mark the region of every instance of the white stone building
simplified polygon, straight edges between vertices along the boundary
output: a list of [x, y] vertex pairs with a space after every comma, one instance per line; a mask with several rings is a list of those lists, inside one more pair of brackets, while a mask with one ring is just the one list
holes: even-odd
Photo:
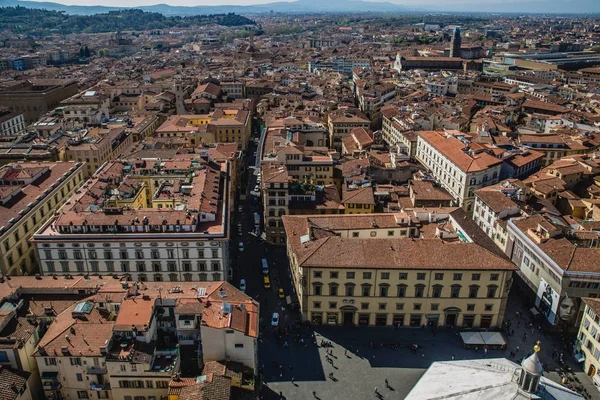
[[499, 180], [502, 161], [484, 151], [476, 151], [471, 149], [468, 140], [460, 135], [447, 132], [427, 131], [418, 131], [418, 135], [416, 157], [431, 173], [439, 184], [451, 194], [459, 205], [468, 211], [472, 210], [475, 199], [474, 193], [477, 189], [497, 183]]

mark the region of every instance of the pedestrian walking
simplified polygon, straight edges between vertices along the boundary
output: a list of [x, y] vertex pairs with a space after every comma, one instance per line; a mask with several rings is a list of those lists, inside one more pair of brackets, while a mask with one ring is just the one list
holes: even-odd
[[328, 376], [329, 376], [329, 378], [333, 380], [334, 379], [333, 374], [333, 372], [330, 372]]
[[455, 355], [453, 354], [451, 358], [453, 360], [455, 360]]
[[374, 390], [375, 395], [379, 395], [379, 393], [377, 387], [375, 387]]
[[385, 384], [386, 388], [389, 388], [390, 387], [388, 381], [387, 377], [385, 380]]
[[294, 377], [291, 377], [291, 383], [294, 384]]
[[317, 398], [317, 396], [316, 391], [314, 391], [312, 392], [314, 397]]
[[344, 350], [344, 355], [347, 356], [347, 350]]
[[515, 356], [517, 352], [518, 353], [520, 349], [520, 348], [517, 344], [515, 352]]
[[283, 400], [284, 398], [282, 393], [280, 390], [279, 396], [279, 400]]
[[484, 347], [484, 357], [488, 356], [487, 355], [488, 350], [487, 347]]

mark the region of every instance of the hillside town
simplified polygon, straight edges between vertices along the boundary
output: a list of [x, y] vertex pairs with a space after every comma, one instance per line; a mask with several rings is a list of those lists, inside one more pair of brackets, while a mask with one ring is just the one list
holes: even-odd
[[[177, 26], [170, 19], [147, 29], [90, 30], [0, 26], [0, 396], [1, 400], [73, 399], [153, 400], [338, 399], [349, 396], [361, 399], [600, 399], [600, 18], [580, 16], [426, 14], [398, 16], [323, 14], [271, 14], [211, 16]], [[12, 19], [18, 8], [0, 16]]]

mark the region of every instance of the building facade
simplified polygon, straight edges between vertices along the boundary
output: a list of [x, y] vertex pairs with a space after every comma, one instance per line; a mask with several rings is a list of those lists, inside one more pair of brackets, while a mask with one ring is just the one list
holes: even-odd
[[7, 164], [0, 169], [0, 188], [2, 195], [0, 199], [2, 206], [0, 216], [0, 241], [1, 245], [0, 268], [3, 274], [21, 275], [37, 272], [38, 264], [34, 247], [29, 240], [36, 230], [45, 224], [48, 218], [76, 192], [84, 182], [84, 163], [76, 162], [23, 162], [16, 164]]
[[[104, 275], [121, 274], [137, 281], [219, 281], [229, 278], [229, 238], [230, 182], [228, 161], [218, 164], [196, 155], [196, 159], [140, 161], [118, 161], [107, 164], [60, 211], [57, 215], [41, 227], [33, 236], [43, 275], [99, 274]], [[97, 198], [104, 198], [102, 205], [98, 206]]]
[[592, 380], [596, 386], [600, 386], [600, 375], [598, 375], [600, 368], [600, 300], [593, 298], [583, 298], [584, 305], [583, 312], [583, 317], [579, 325], [579, 329], [577, 337], [578, 341], [578, 345], [577, 349], [579, 354], [583, 356], [584, 371]]
[[[418, 327], [425, 325], [491, 328], [502, 324], [512, 272], [516, 269], [510, 262], [489, 252], [476, 244], [463, 242], [447, 243], [440, 239], [413, 239], [419, 236], [419, 231], [407, 213], [341, 216], [287, 216], [283, 218], [286, 231], [288, 253], [293, 282], [301, 304], [302, 318], [316, 324], [345, 325], [405, 326]], [[470, 258], [464, 257], [469, 252]]]
[[474, 202], [474, 191], [480, 188], [498, 183], [502, 164], [501, 160], [483, 151], [477, 152], [470, 149], [468, 140], [461, 136], [455, 136], [444, 132], [426, 131], [419, 131], [417, 146], [416, 157], [430, 172], [439, 184], [451, 194], [459, 205], [469, 212], [472, 210]]

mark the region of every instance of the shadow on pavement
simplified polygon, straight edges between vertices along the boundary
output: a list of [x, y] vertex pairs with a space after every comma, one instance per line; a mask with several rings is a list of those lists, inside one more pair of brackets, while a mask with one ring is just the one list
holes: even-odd
[[[371, 367], [382, 368], [428, 368], [434, 361], [451, 360], [453, 356], [456, 360], [465, 359], [484, 358], [483, 351], [464, 350], [459, 334], [450, 329], [438, 328], [435, 334], [429, 328], [402, 328], [396, 329], [388, 327], [344, 327], [346, 328], [320, 326], [314, 328], [320, 345], [321, 340], [333, 342], [333, 356], [338, 357], [358, 357], [369, 362]], [[508, 355], [507, 351], [497, 350], [489, 350], [487, 358], [504, 357]], [[410, 349], [412, 345], [418, 345], [416, 351]]]
[[[291, 382], [292, 377], [296, 382], [326, 380], [319, 354], [319, 349], [314, 343], [310, 329], [306, 327], [295, 327], [291, 331], [286, 337], [277, 337], [272, 329], [268, 328], [259, 345], [260, 363], [263, 368], [263, 373], [264, 379], [268, 382], [280, 382], [282, 381]], [[304, 340], [304, 344], [300, 344], [300, 339]]]

